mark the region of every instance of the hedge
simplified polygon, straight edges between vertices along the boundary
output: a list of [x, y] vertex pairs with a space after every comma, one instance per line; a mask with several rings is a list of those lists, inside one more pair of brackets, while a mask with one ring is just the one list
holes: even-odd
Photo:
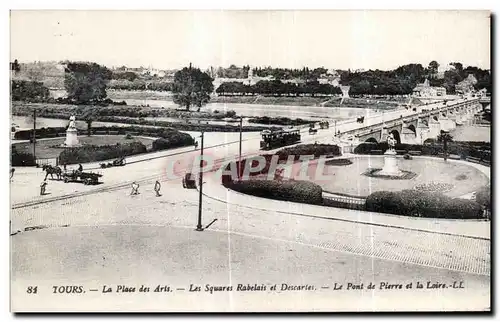
[[[459, 155], [463, 160], [467, 157], [475, 157], [484, 160], [491, 161], [491, 143], [487, 142], [465, 142], [467, 141], [448, 142], [448, 154]], [[426, 144], [422, 145], [404, 144], [400, 143], [395, 146], [395, 150], [402, 150], [406, 152], [411, 151], [420, 151], [421, 155], [434, 156], [442, 155], [444, 151], [442, 144]], [[365, 142], [358, 145], [354, 150], [354, 154], [379, 154], [381, 150], [384, 153], [388, 148], [387, 142], [373, 143], [369, 142]]]
[[336, 145], [326, 144], [303, 144], [301, 145], [297, 145], [292, 147], [288, 147], [280, 150], [275, 153], [280, 156], [280, 159], [287, 159], [289, 155], [295, 155], [297, 161], [299, 156], [304, 155], [314, 155], [315, 159], [321, 156], [341, 156], [340, 148]]
[[82, 163], [106, 160], [116, 158], [139, 154], [147, 152], [146, 146], [140, 142], [129, 142], [131, 143], [122, 144], [99, 146], [95, 146], [93, 145], [66, 149], [61, 152], [59, 156], [59, 164], [69, 164]]
[[476, 197], [476, 202], [487, 209], [487, 210], [491, 210], [491, 190], [490, 186], [484, 186], [477, 191], [475, 195]]
[[162, 137], [152, 142], [152, 150], [155, 151], [168, 149], [186, 146], [193, 145], [195, 140], [188, 134], [173, 130], [171, 131], [164, 131], [161, 135]]
[[32, 166], [36, 165], [36, 162], [34, 157], [33, 154], [29, 153], [19, 152], [16, 150], [14, 146], [12, 146], [11, 153], [11, 165], [14, 166]]
[[322, 192], [322, 188], [318, 185], [311, 182], [303, 181], [296, 181], [290, 180], [284, 181], [262, 180], [246, 180], [226, 183], [226, 187], [234, 190], [243, 193], [265, 198], [302, 203], [321, 205], [323, 203]]
[[[118, 135], [125, 135], [129, 133], [136, 133], [136, 135], [142, 136], [157, 137], [168, 138], [177, 133], [182, 133], [175, 129], [168, 128], [133, 126], [92, 126], [92, 133], [94, 134], [98, 133], [107, 134], [112, 133]], [[54, 137], [55, 135], [64, 136], [66, 132], [66, 128], [62, 127], [53, 127], [49, 128], [41, 128], [36, 130], [36, 138], [43, 138]], [[28, 140], [32, 138], [33, 130], [22, 130], [15, 133], [15, 139], [20, 140]], [[86, 133], [86, 131], [82, 131], [82, 134]], [[194, 144], [194, 141], [190, 144]]]
[[370, 211], [394, 214], [406, 216], [439, 218], [460, 219], [476, 219], [483, 218], [481, 206], [477, 202], [470, 200], [456, 198], [452, 198], [440, 193], [432, 193], [413, 190], [405, 190], [397, 192], [379, 191], [369, 195], [366, 201], [366, 210]]

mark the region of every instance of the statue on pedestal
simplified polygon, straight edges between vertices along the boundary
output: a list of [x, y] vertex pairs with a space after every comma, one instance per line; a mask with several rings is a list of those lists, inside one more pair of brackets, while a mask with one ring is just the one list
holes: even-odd
[[392, 133], [391, 132], [388, 136], [387, 141], [389, 147], [389, 151], [395, 151], [395, 146], [397, 142], [397, 141]]
[[69, 120], [70, 120], [69, 124], [68, 129], [76, 129], [76, 125], [75, 120], [76, 122], [76, 117], [73, 115], [71, 115]]
[[63, 145], [65, 147], [75, 147], [80, 146], [77, 135], [76, 120], [75, 116], [73, 114], [70, 118], [70, 121], [68, 127], [66, 131], [66, 139]]

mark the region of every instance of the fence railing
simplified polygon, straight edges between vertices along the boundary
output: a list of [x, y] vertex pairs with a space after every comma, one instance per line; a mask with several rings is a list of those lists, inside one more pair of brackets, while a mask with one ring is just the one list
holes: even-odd
[[346, 196], [333, 195], [328, 193], [323, 193], [323, 204], [326, 206], [341, 208], [351, 209], [356, 210], [365, 210], [366, 199]]

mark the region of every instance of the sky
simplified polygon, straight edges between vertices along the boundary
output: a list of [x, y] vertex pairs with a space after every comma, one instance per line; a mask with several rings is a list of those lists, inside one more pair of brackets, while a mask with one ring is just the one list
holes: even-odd
[[240, 65], [281, 67], [285, 68], [320, 67], [339, 69], [392, 69], [408, 63], [420, 63], [426, 66], [434, 59], [441, 64], [458, 61], [466, 65], [490, 69], [490, 20], [488, 11], [249, 11], [40, 11], [11, 11], [10, 27], [11, 35], [11, 60], [17, 59], [21, 62], [36, 61], [57, 61], [61, 60], [92, 61], [108, 66], [149, 67], [164, 69], [178, 69], [191, 63], [198, 67]]

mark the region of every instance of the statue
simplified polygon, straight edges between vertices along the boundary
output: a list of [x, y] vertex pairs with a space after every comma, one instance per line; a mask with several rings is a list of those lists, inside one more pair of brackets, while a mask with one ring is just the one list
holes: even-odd
[[75, 116], [73, 114], [70, 118], [70, 121], [68, 127], [66, 131], [66, 139], [63, 145], [63, 147], [75, 147], [80, 146], [77, 135], [76, 120]]
[[69, 124], [68, 129], [76, 129], [76, 125], [75, 120], [76, 122], [76, 117], [73, 115], [71, 115], [69, 120], [70, 120]]
[[387, 141], [389, 148], [390, 151], [395, 151], [395, 146], [397, 142], [392, 133], [390, 133], [387, 139]]

